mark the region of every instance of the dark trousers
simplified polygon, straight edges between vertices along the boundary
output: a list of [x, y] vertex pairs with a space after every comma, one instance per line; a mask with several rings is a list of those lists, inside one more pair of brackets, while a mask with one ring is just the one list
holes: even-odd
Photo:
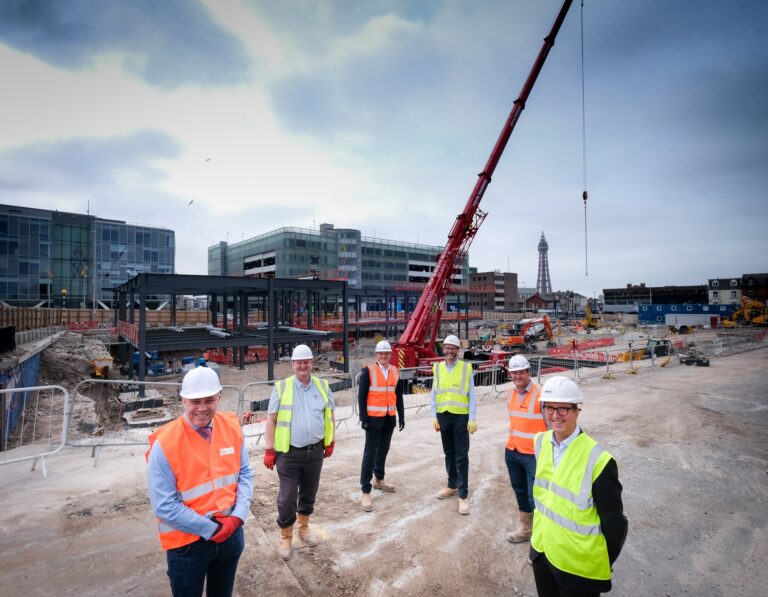
[[458, 489], [459, 498], [466, 499], [468, 495], [468, 475], [469, 465], [468, 454], [470, 445], [469, 434], [467, 429], [468, 419], [468, 414], [462, 415], [445, 412], [437, 415], [445, 458], [445, 464], [448, 477], [448, 488]]
[[536, 462], [534, 454], [526, 454], [513, 450], [505, 449], [505, 461], [508, 471], [510, 481], [516, 496], [519, 512], [532, 513], [534, 509], [533, 488], [535, 479], [536, 467]]
[[316, 495], [318, 490], [324, 455], [323, 441], [310, 447], [298, 448], [291, 447], [287, 453], [277, 453], [276, 466], [279, 477], [280, 485], [277, 500], [278, 515], [277, 523], [280, 528], [285, 528], [291, 526], [295, 523], [297, 513], [308, 515], [313, 514]]
[[224, 543], [217, 543], [202, 538], [188, 545], [166, 551], [168, 573], [173, 597], [200, 597], [203, 593], [203, 586], [206, 581], [206, 596], [211, 597], [228, 597], [232, 595], [236, 571], [239, 559], [244, 549], [244, 533], [241, 526]]
[[532, 564], [537, 591], [539, 597], [599, 597], [600, 592], [565, 588], [559, 584], [544, 554], [533, 559]]
[[379, 479], [383, 479], [385, 475], [385, 463], [395, 426], [395, 417], [387, 415], [383, 417], [376, 417], [376, 421], [369, 419], [368, 427], [365, 431], [366, 435], [361, 471], [360, 483], [363, 493], [370, 493], [372, 489], [371, 481], [373, 473]]

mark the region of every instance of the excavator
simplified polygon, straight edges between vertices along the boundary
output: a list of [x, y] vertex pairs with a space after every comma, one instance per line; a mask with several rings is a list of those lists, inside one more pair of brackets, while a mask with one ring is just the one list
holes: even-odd
[[730, 319], [722, 321], [723, 328], [734, 328], [740, 322], [746, 325], [766, 325], [768, 322], [768, 307], [762, 302], [742, 295], [740, 303], [740, 308], [734, 311]]
[[526, 104], [528, 98], [538, 77], [571, 5], [573, 0], [565, 0], [560, 9], [517, 99], [507, 119], [485, 166], [481, 172], [462, 212], [456, 218], [448, 235], [448, 240], [436, 263], [433, 273], [425, 287], [402, 335], [393, 348], [394, 362], [401, 368], [409, 368], [430, 362], [436, 358], [435, 345], [440, 326], [444, 305], [455, 270], [460, 268], [474, 238], [487, 213], [479, 209], [479, 205], [490, 182], [496, 167]]
[[521, 320], [516, 324], [513, 324], [512, 335], [503, 335], [497, 338], [497, 342], [501, 347], [518, 346], [523, 346], [526, 353], [533, 353], [535, 350], [535, 342], [543, 338], [548, 339], [548, 347], [554, 346], [553, 335], [550, 319], [547, 314], [541, 317]]

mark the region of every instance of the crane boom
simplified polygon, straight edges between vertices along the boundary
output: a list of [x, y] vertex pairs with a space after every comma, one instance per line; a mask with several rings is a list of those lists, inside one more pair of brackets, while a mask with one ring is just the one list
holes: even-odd
[[445, 248], [437, 260], [433, 274], [421, 295], [407, 326], [395, 348], [398, 365], [402, 367], [415, 366], [418, 356], [434, 356], [434, 346], [442, 315], [442, 305], [456, 268], [461, 266], [473, 239], [486, 216], [486, 212], [479, 209], [480, 203], [505, 148], [558, 33], [573, 0], [564, 0], [559, 12], [529, 74], [501, 132], [487, 162], [472, 191], [462, 213], [458, 215], [449, 233]]

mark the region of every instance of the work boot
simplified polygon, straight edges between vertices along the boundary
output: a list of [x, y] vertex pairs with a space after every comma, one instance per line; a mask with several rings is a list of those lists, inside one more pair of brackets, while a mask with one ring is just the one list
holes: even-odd
[[363, 493], [362, 496], [361, 506], [362, 510], [366, 512], [370, 512], [373, 510], [373, 506], [372, 499], [370, 493]]
[[459, 514], [466, 515], [470, 513], [469, 503], [467, 498], [459, 498], [458, 503], [458, 510]]
[[436, 494], [437, 499], [446, 499], [452, 497], [457, 494], [457, 489], [447, 487], [440, 490], [437, 495]]
[[286, 561], [290, 559], [292, 554], [292, 547], [293, 525], [280, 529], [281, 540], [278, 549], [278, 553], [282, 559]]
[[374, 478], [372, 483], [372, 487], [380, 490], [386, 492], [396, 492], [395, 486], [387, 482], [384, 479], [380, 479], [374, 475]]
[[299, 536], [303, 543], [310, 547], [317, 546], [318, 540], [315, 534], [309, 526], [310, 515], [307, 515], [298, 513], [297, 515]]
[[507, 534], [506, 539], [508, 541], [515, 544], [529, 541], [532, 533], [532, 526], [533, 512], [519, 512], [519, 518], [520, 524], [515, 531]]

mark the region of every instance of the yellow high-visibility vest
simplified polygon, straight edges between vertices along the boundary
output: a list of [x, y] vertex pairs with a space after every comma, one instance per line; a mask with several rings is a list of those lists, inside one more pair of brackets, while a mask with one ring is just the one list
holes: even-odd
[[600, 519], [592, 497], [592, 485], [613, 456], [583, 431], [567, 447], [556, 469], [553, 461], [552, 430], [536, 434], [534, 444], [537, 465], [533, 491], [535, 507], [531, 546], [537, 551], [545, 554], [551, 564], [562, 571], [585, 578], [597, 580], [610, 580], [611, 574], [606, 541], [600, 526]]
[[[288, 452], [290, 447], [290, 430], [292, 418], [295, 376], [292, 375], [284, 380], [277, 382], [277, 387], [279, 404], [274, 442], [274, 448], [276, 452]], [[330, 390], [326, 380], [311, 376], [310, 382], [315, 384], [323, 397], [325, 406], [324, 446], [328, 446], [334, 439], [334, 428], [332, 414], [329, 404], [328, 394]]]

